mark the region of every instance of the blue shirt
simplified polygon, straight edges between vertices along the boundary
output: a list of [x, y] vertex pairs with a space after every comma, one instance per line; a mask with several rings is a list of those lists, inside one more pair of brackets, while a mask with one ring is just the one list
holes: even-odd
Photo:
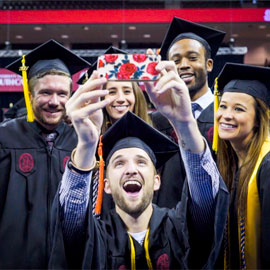
[[[191, 200], [190, 207], [191, 216], [194, 224], [198, 224], [199, 227], [202, 224], [206, 224], [214, 217], [215, 199], [218, 191], [220, 175], [207, 144], [205, 142], [206, 148], [202, 153], [193, 153], [180, 149], [186, 171]], [[89, 201], [92, 172], [81, 174], [74, 172], [66, 167], [61, 184], [59, 198], [61, 209], [63, 216], [62, 226], [64, 235], [68, 238], [75, 234], [83, 231], [87, 208]]]

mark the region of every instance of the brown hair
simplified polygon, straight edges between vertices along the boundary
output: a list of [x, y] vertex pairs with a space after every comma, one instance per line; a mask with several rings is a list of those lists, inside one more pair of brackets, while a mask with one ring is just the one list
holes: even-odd
[[[237, 198], [237, 204], [240, 211], [240, 215], [245, 218], [246, 214], [246, 207], [248, 186], [251, 175], [253, 171], [259, 155], [263, 144], [265, 140], [269, 133], [269, 108], [264, 102], [259, 99], [255, 98], [255, 110], [256, 114], [255, 125], [253, 129], [254, 133], [247, 146], [246, 151], [246, 157], [241, 167], [239, 168], [240, 172], [238, 185]], [[217, 157], [217, 161], [219, 170], [230, 192], [232, 190], [233, 184], [235, 178], [235, 174], [237, 167], [237, 156], [230, 143], [230, 142], [220, 139], [219, 140], [218, 150]]]
[[[135, 104], [133, 112], [135, 114], [148, 123], [148, 124], [152, 125], [152, 122], [150, 117], [148, 114], [148, 110], [147, 103], [144, 95], [141, 89], [137, 83], [136, 82], [132, 82], [132, 88], [134, 93], [135, 99]], [[102, 134], [112, 125], [109, 115], [105, 107], [103, 110], [103, 114], [104, 118], [101, 130]]]
[[29, 86], [29, 90], [33, 96], [35, 95], [35, 91], [34, 90], [35, 86], [37, 83], [38, 79], [42, 78], [47, 75], [56, 75], [65, 76], [70, 78], [70, 95], [72, 92], [72, 80], [69, 74], [62, 71], [56, 70], [57, 69], [53, 69], [48, 71], [40, 73], [36, 75], [30, 79], [28, 84]]

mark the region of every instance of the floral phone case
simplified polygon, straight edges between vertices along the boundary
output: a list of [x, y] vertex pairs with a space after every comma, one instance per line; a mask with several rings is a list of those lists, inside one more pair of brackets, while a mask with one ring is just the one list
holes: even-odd
[[100, 77], [105, 77], [109, 80], [117, 80], [140, 81], [154, 81], [158, 79], [160, 74], [154, 69], [160, 60], [160, 55], [135, 54], [106, 54], [98, 57], [98, 71]]

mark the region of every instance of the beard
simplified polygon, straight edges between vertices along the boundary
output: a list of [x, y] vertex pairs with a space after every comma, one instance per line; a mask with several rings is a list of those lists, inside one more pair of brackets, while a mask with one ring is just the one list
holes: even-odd
[[117, 206], [123, 211], [133, 217], [137, 217], [140, 216], [149, 205], [151, 202], [152, 204], [153, 194], [154, 194], [153, 191], [149, 191], [145, 194], [143, 195], [141, 201], [134, 207], [130, 207], [125, 201], [124, 197], [118, 192], [113, 192], [112, 195], [114, 201]]
[[61, 111], [61, 114], [56, 118], [48, 118], [43, 115], [44, 113], [40, 107], [37, 107], [32, 105], [34, 115], [37, 122], [38, 122], [44, 127], [48, 129], [55, 128], [59, 125], [66, 115], [66, 114], [65, 110]]
[[187, 85], [189, 90], [189, 92], [191, 99], [199, 92], [200, 92], [202, 88], [203, 88], [206, 83], [207, 79], [207, 74], [204, 70], [200, 70], [196, 73], [195, 82], [193, 85]]

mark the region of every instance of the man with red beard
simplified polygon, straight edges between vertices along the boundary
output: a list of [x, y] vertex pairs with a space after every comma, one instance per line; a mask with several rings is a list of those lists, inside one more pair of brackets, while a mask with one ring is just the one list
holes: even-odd
[[[73, 128], [67, 125], [63, 120], [65, 116], [65, 104], [71, 95], [72, 87], [71, 75], [88, 66], [88, 62], [77, 56], [54, 40], [50, 40], [35, 49], [25, 56], [25, 65], [30, 68], [27, 70], [28, 82], [24, 81], [25, 93], [26, 103], [28, 111], [27, 117], [21, 117], [7, 121], [0, 125], [0, 211], [0, 269], [14, 269], [47, 268], [49, 244], [48, 238], [49, 234], [48, 225], [50, 221], [49, 214], [51, 206], [57, 187], [65, 168], [65, 164], [77, 142], [77, 137]], [[9, 64], [8, 69], [20, 74], [21, 59]], [[26, 89], [29, 85], [29, 93]]]
[[[160, 54], [163, 60], [167, 60], [175, 62], [178, 74], [188, 87], [191, 100], [192, 111], [197, 122], [200, 132], [206, 139], [210, 146], [212, 141], [214, 118], [214, 113], [213, 106], [214, 96], [208, 85], [208, 73], [212, 71], [214, 62], [213, 60], [224, 37], [225, 33], [221, 31], [175, 17], [174, 17], [170, 25], [161, 47]], [[174, 207], [181, 198], [180, 196], [185, 178], [185, 174], [184, 167], [176, 164], [182, 164], [180, 154], [176, 154], [161, 168], [160, 173], [163, 178], [167, 179], [167, 183], [161, 186], [160, 190], [156, 194], [154, 198], [154, 202], [163, 207]], [[160, 131], [175, 141], [176, 137], [174, 130], [168, 120], [159, 112], [154, 112], [152, 116], [153, 125]]]

